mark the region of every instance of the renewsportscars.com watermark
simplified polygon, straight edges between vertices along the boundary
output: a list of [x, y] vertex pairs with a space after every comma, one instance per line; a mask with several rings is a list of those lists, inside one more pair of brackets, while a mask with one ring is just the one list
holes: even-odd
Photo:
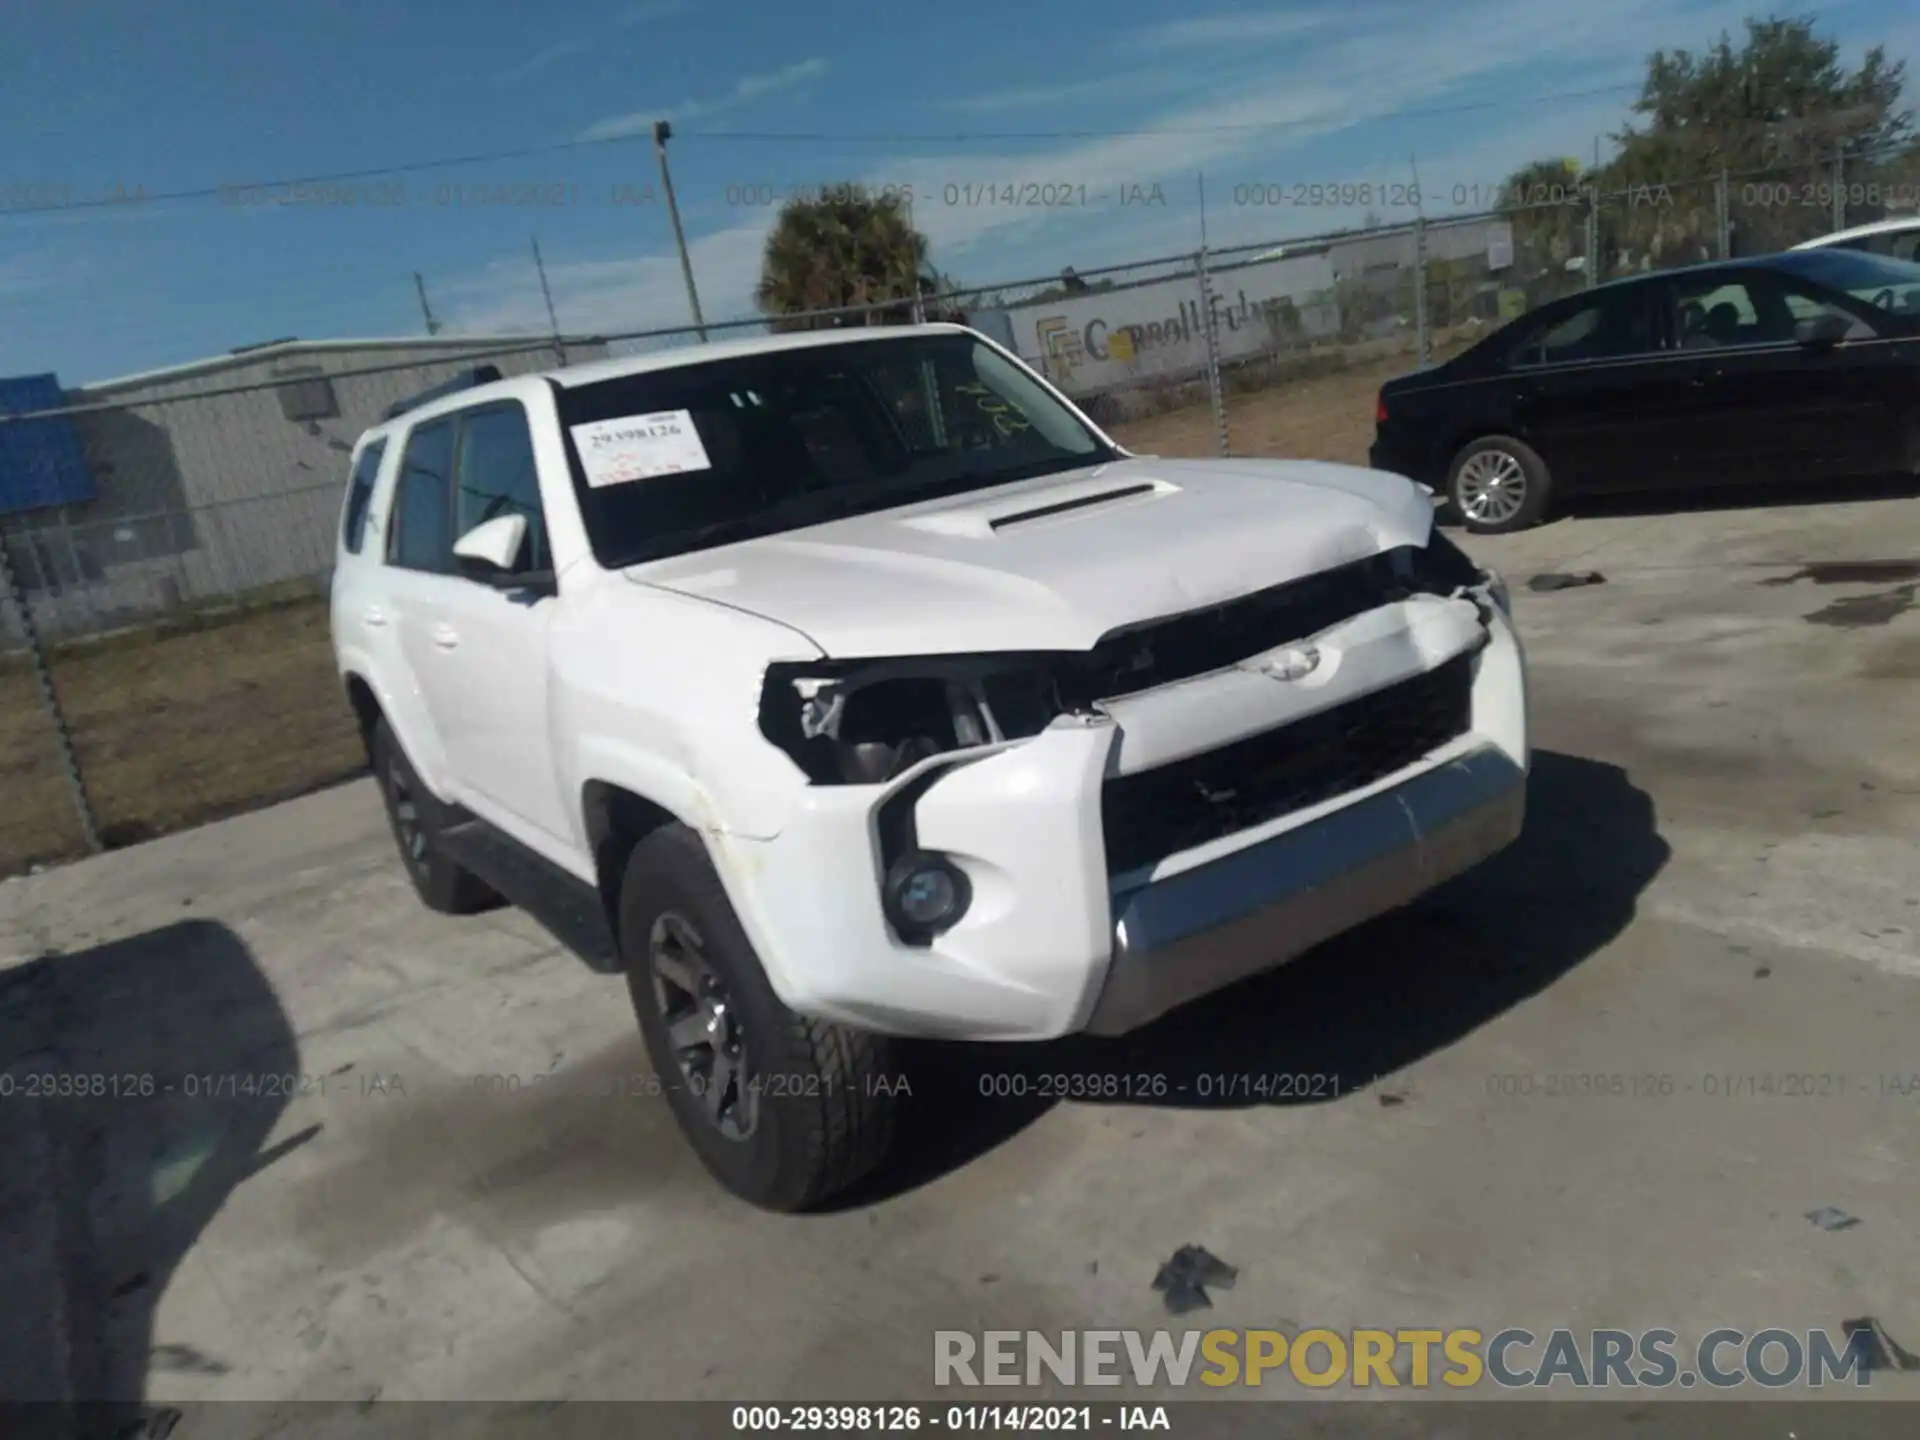
[[1714, 1330], [1689, 1347], [1672, 1330], [1556, 1329], [1543, 1336], [1519, 1327], [1488, 1334], [1472, 1329], [1315, 1329], [1292, 1333], [1260, 1329], [1170, 1332], [1129, 1330], [934, 1332], [934, 1382], [941, 1387], [1092, 1386], [1278, 1386], [1375, 1388], [1632, 1389], [1824, 1386], [1835, 1383], [1871, 1384], [1876, 1337], [1867, 1329], [1835, 1336], [1823, 1329]]

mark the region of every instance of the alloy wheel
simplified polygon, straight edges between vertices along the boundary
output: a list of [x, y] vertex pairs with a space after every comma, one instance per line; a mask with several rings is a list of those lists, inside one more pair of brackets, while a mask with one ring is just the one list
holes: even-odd
[[1524, 468], [1518, 458], [1505, 450], [1489, 449], [1477, 452], [1466, 460], [1459, 473], [1457, 483], [1457, 500], [1462, 513], [1470, 520], [1489, 525], [1505, 524], [1519, 514], [1527, 498], [1528, 482]]
[[424, 869], [427, 863], [427, 840], [418, 803], [404, 771], [396, 759], [388, 764], [387, 787], [390, 807], [401, 850], [407, 863], [417, 869]]
[[657, 916], [649, 934], [649, 956], [655, 1000], [683, 1080], [716, 1131], [729, 1140], [744, 1140], [752, 1134], [758, 1119], [758, 1089], [749, 1070], [742, 1019], [726, 987], [707, 962], [702, 935], [687, 918], [671, 911]]

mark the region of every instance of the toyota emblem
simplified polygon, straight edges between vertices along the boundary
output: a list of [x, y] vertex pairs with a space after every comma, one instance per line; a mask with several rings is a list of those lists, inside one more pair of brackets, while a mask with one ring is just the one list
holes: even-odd
[[1276, 679], [1289, 682], [1303, 678], [1318, 669], [1321, 657], [1317, 647], [1307, 646], [1303, 647], [1293, 647], [1278, 653], [1268, 660], [1263, 667], [1264, 672]]

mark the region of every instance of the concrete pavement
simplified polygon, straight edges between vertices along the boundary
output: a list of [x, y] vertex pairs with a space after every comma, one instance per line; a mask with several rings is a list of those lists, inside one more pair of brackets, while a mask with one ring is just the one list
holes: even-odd
[[[1242, 1269], [1206, 1324], [1717, 1328], [1830, 1326], [1867, 1314], [1920, 1350], [1920, 1245], [1911, 1226], [1920, 1131], [1920, 1006], [1920, 748], [1912, 743], [1920, 699], [1920, 500], [1592, 515], [1471, 548], [1508, 574], [1532, 662], [1538, 755], [1528, 835], [1506, 856], [1420, 905], [1125, 1041], [947, 1056], [923, 1077], [912, 1152], [896, 1185], [831, 1215], [776, 1220], [730, 1201], [706, 1179], [654, 1097], [622, 987], [589, 973], [516, 911], [450, 921], [414, 903], [367, 782], [1, 886], [0, 1056], [15, 1095], [0, 1104], [6, 1238], [0, 1292], [53, 1294], [4, 1343], [67, 1356], [46, 1389], [167, 1401], [405, 1398], [909, 1398], [929, 1392], [933, 1330], [1164, 1325], [1152, 1273], [1176, 1245], [1197, 1240]], [[1157, 1101], [1023, 1105], [980, 1098], [980, 1073], [1166, 1076]], [[116, 1076], [123, 1092], [24, 1104], [27, 1077], [57, 1072]], [[1225, 1076], [1323, 1075], [1318, 1103], [1278, 1103]], [[1528, 575], [1600, 569], [1606, 585], [1535, 596]], [[1628, 1094], [1586, 1094], [1557, 1076], [1622, 1077]], [[1802, 1216], [1830, 1204], [1862, 1222], [1829, 1234]], [[134, 1094], [146, 1074], [173, 1076], [174, 1094]], [[1920, 1376], [1889, 1375], [1883, 1393], [1920, 1395]]]

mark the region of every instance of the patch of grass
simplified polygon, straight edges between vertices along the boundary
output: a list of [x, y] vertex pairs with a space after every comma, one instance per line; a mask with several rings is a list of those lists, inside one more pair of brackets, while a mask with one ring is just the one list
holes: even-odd
[[[333, 664], [325, 603], [310, 598], [236, 613], [221, 623], [169, 634], [148, 632], [139, 641], [75, 647], [53, 656], [52, 671], [102, 834], [110, 845], [129, 843], [317, 787], [356, 772], [365, 759]], [[31, 671], [17, 667], [0, 674], [0, 782], [8, 801], [0, 817], [0, 874], [85, 852], [84, 842], [64, 779], [53, 733]]]

